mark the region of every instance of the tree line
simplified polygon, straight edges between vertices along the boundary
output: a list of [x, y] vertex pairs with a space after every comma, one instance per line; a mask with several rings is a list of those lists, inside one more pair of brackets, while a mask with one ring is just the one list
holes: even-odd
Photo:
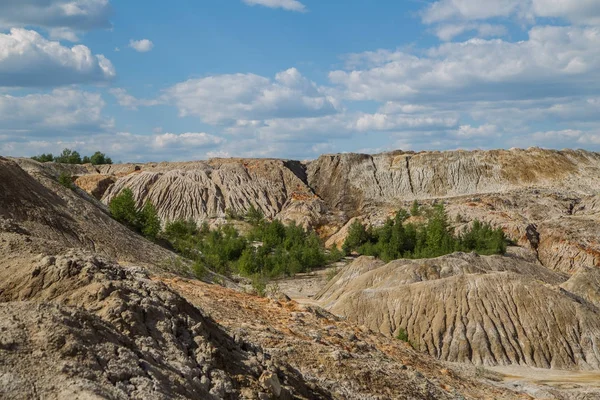
[[346, 239], [343, 245], [343, 252], [348, 253], [355, 252], [359, 254], [378, 257], [385, 261], [389, 261], [401, 258], [432, 258], [452, 253], [458, 251], [470, 252], [474, 251], [481, 255], [502, 254], [506, 252], [507, 240], [501, 228], [495, 229], [488, 224], [475, 220], [458, 235], [451, 227], [443, 204], [439, 204], [430, 209], [426, 210], [426, 222], [422, 223], [406, 222], [410, 216], [420, 216], [422, 212], [416, 201], [411, 208], [410, 214], [404, 210], [398, 211], [394, 218], [388, 218], [382, 227], [366, 228], [361, 222], [356, 221], [351, 225]]
[[[416, 202], [409, 212], [402, 209], [397, 212], [394, 218], [388, 218], [381, 227], [369, 228], [357, 221], [352, 224], [341, 251], [335, 247], [328, 251], [317, 234], [293, 223], [285, 226], [280, 220], [268, 221], [262, 212], [253, 206], [243, 215], [229, 213], [229, 218], [245, 220], [250, 228], [244, 236], [230, 223], [211, 229], [207, 223], [198, 226], [195, 222], [180, 219], [167, 223], [163, 230], [153, 203], [147, 202], [138, 210], [132, 191], [125, 188], [121, 193], [113, 198], [109, 205], [111, 216], [150, 239], [165, 242], [180, 255], [194, 262], [194, 270], [199, 278], [209, 269], [224, 275], [238, 274], [255, 279], [264, 280], [281, 276], [290, 276], [311, 270], [339, 260], [346, 255], [355, 252], [362, 255], [376, 256], [386, 261], [402, 258], [430, 258], [452, 253], [456, 251], [475, 252], [483, 255], [504, 254], [507, 242], [502, 229], [494, 229], [488, 224], [475, 220], [460, 233], [454, 233], [443, 204], [422, 210]], [[410, 215], [423, 217], [421, 222], [408, 222]]]
[[195, 222], [180, 219], [167, 223], [163, 230], [155, 208], [150, 202], [146, 202], [141, 209], [137, 208], [132, 191], [125, 189], [111, 200], [109, 207], [112, 217], [152, 240], [166, 241], [177, 253], [195, 262], [194, 269], [199, 277], [208, 269], [225, 275], [238, 274], [249, 277], [272, 278], [284, 275], [290, 276], [297, 273], [306, 272], [341, 258], [341, 252], [337, 250], [328, 253], [317, 234], [295, 224], [285, 225], [278, 220], [268, 221], [260, 210], [252, 206], [245, 215], [235, 217], [245, 220], [251, 227], [247, 235], [241, 235], [230, 222], [212, 230], [206, 222], [199, 227]]
[[65, 148], [59, 156], [55, 156], [51, 153], [44, 153], [30, 158], [39, 162], [52, 162], [68, 164], [85, 164], [100, 165], [113, 164], [112, 159], [105, 154], [99, 151], [95, 152], [93, 155], [81, 157], [80, 153], [72, 149]]

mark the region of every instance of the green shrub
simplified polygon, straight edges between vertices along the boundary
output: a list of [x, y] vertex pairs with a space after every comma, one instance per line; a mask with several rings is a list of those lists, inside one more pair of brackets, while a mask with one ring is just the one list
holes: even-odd
[[402, 328], [399, 328], [398, 335], [397, 333], [396, 339], [400, 340], [404, 342], [409, 343], [409, 339], [408, 334], [406, 330]]
[[250, 205], [250, 206], [246, 214], [245, 218], [247, 222], [254, 226], [257, 226], [264, 222], [264, 216], [263, 212], [259, 209], [257, 209], [254, 205]]
[[344, 252], [348, 254], [349, 253], [356, 250], [363, 245], [373, 239], [372, 237], [363, 224], [359, 221], [355, 220], [351, 225], [349, 229], [348, 234], [342, 247]]
[[207, 273], [207, 269], [205, 265], [200, 261], [197, 261], [193, 263], [192, 269], [196, 278], [201, 280], [205, 278]]
[[260, 274], [256, 274], [252, 276], [252, 286], [254, 290], [255, 294], [256, 294], [261, 297], [265, 297], [266, 293], [267, 285], [267, 281], [264, 276], [261, 276]]
[[339, 261], [343, 259], [345, 256], [344, 252], [340, 250], [337, 246], [338, 245], [334, 245], [329, 251], [327, 255], [327, 262], [330, 263], [334, 263]]
[[66, 188], [73, 190], [74, 188], [73, 180], [71, 175], [65, 172], [64, 172], [59, 175], [58, 182], [63, 186]]
[[417, 200], [414, 200], [410, 209], [410, 215], [413, 216], [418, 216], [421, 214], [419, 204]]
[[111, 200], [109, 204], [109, 210], [113, 218], [119, 222], [142, 234], [149, 239], [154, 240], [158, 237], [161, 231], [161, 223], [155, 208], [151, 202], [146, 202], [141, 210], [138, 211], [132, 191], [127, 187]]

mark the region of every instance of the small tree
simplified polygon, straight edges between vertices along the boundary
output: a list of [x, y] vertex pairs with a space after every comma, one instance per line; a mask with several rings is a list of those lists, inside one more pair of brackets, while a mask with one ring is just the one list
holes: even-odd
[[110, 201], [109, 208], [111, 214], [116, 220], [129, 226], [134, 229], [139, 229], [140, 225], [134, 197], [132, 190], [126, 187], [120, 194], [116, 196]]
[[161, 229], [161, 224], [156, 209], [152, 203], [148, 201], [145, 204], [140, 214], [140, 222], [141, 226], [142, 234], [146, 237], [153, 240], [156, 239]]
[[246, 214], [246, 221], [251, 224], [251, 225], [256, 226], [260, 224], [264, 221], [264, 216], [263, 212], [259, 209], [257, 209], [254, 205], [250, 205], [250, 206]]
[[58, 182], [63, 186], [69, 189], [74, 189], [73, 181], [71, 175], [65, 172], [61, 173], [58, 179]]
[[70, 150], [72, 149], [65, 148], [59, 156], [55, 157], [54, 161], [59, 163], [72, 164], [81, 164], [82, 160], [80, 154], [76, 151]]
[[90, 160], [91, 164], [95, 165], [99, 165], [112, 164], [112, 160], [103, 153], [99, 151], [96, 151], [90, 158]]
[[419, 216], [420, 214], [420, 208], [419, 204], [417, 200], [414, 200], [410, 209], [410, 212], [411, 216]]
[[356, 219], [351, 225], [347, 236], [342, 247], [345, 253], [349, 253], [357, 249], [370, 240], [371, 238], [369, 233], [361, 222]]

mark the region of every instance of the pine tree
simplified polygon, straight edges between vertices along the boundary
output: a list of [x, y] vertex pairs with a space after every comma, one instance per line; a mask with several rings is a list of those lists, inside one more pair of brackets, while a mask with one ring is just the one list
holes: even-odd
[[152, 203], [148, 201], [145, 204], [140, 214], [141, 231], [144, 236], [150, 239], [155, 240], [160, 232], [161, 228], [161, 223], [157, 213], [156, 209]]
[[135, 201], [132, 190], [126, 187], [120, 194], [116, 196], [110, 201], [109, 208], [110, 212], [114, 219], [134, 229], [139, 230], [140, 225]]

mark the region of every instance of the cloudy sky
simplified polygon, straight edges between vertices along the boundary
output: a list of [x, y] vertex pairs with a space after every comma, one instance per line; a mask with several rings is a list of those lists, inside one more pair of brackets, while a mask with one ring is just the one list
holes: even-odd
[[1, 0], [0, 5], [0, 155], [28, 156], [70, 147], [86, 154], [100, 149], [115, 160], [135, 161], [199, 159], [217, 156], [269, 156], [306, 159], [328, 152], [445, 149], [478, 149], [518, 147], [581, 148], [600, 151], [600, 0], [347, 0], [343, 2], [320, 0], [173, 0], [169, 2], [130, 0]]

